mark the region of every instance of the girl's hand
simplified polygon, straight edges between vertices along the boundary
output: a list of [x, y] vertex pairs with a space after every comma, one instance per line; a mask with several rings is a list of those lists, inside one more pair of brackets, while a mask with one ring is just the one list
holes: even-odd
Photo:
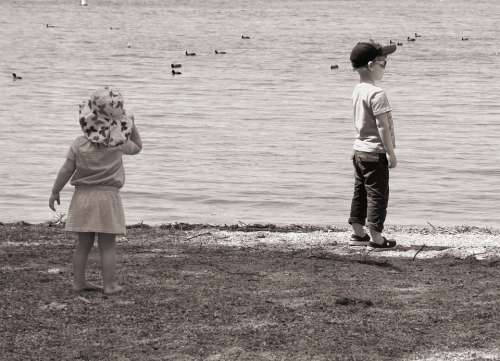
[[49, 199], [49, 206], [51, 210], [55, 211], [55, 209], [54, 202], [57, 201], [57, 204], [60, 205], [60, 197], [59, 193], [56, 194], [52, 193]]

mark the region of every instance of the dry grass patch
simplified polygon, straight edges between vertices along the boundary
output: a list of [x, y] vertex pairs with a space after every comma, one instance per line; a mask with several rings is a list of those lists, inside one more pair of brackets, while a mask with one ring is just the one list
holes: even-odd
[[[172, 228], [131, 228], [126, 240], [120, 241], [120, 272], [127, 291], [111, 298], [98, 293], [74, 294], [70, 287], [73, 241], [58, 227], [40, 227], [34, 230], [27, 225], [0, 225], [0, 281], [2, 301], [0, 305], [0, 355], [7, 360], [257, 360], [431, 360], [433, 355], [451, 355], [474, 351], [478, 360], [500, 348], [500, 302], [497, 290], [500, 277], [500, 262], [447, 257], [436, 259], [407, 259], [364, 256], [358, 254], [336, 255], [325, 249], [284, 249], [262, 247], [232, 247], [203, 242], [196, 238], [186, 241], [194, 233]], [[99, 283], [98, 256], [93, 252], [90, 262], [89, 278]], [[47, 272], [56, 267], [60, 272]]]

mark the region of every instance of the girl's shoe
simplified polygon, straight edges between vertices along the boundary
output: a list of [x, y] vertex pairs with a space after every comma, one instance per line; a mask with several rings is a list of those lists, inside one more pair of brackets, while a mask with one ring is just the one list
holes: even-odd
[[366, 235], [362, 237], [355, 234], [352, 234], [349, 243], [349, 245], [354, 246], [367, 246], [371, 243], [370, 241], [370, 237], [368, 234], [364, 234]]
[[389, 240], [384, 237], [383, 238], [384, 242], [381, 244], [374, 242], [369, 241], [369, 247], [379, 249], [385, 249], [394, 248], [396, 245], [396, 241], [392, 240]]

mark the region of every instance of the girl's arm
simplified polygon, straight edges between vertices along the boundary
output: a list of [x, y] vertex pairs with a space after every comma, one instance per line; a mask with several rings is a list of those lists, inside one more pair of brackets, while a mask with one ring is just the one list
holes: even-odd
[[134, 124], [132, 128], [132, 132], [130, 138], [139, 148], [141, 151], [142, 149], [142, 141], [140, 135], [136, 126], [134, 122]]
[[72, 176], [76, 168], [75, 162], [74, 160], [66, 159], [57, 176], [53, 186], [51, 195], [49, 199], [49, 206], [54, 212], [55, 210], [54, 204], [56, 200], [59, 206], [60, 204], [60, 196], [59, 194], [69, 180]]
[[142, 141], [137, 128], [134, 122], [129, 140], [124, 143], [121, 148], [124, 153], [125, 154], [130, 155], [134, 155], [140, 153], [142, 149]]

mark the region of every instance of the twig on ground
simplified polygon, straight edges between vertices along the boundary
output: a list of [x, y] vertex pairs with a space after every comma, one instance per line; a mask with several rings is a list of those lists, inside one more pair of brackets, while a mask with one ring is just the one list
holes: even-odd
[[79, 296], [76, 298], [88, 304], [92, 303], [91, 302], [91, 301], [86, 298], [82, 297], [83, 296]]
[[206, 232], [204, 233], [198, 234], [188, 238], [187, 238], [182, 241], [186, 241], [191, 240], [198, 237], [206, 235], [212, 235], [212, 233], [210, 232]]
[[415, 254], [413, 258], [413, 260], [414, 262], [417, 256], [426, 246], [424, 243]]
[[487, 254], [489, 253], [486, 251], [477, 253], [473, 252], [469, 257], [471, 257], [476, 260], [477, 260], [477, 257], [475, 256]]

